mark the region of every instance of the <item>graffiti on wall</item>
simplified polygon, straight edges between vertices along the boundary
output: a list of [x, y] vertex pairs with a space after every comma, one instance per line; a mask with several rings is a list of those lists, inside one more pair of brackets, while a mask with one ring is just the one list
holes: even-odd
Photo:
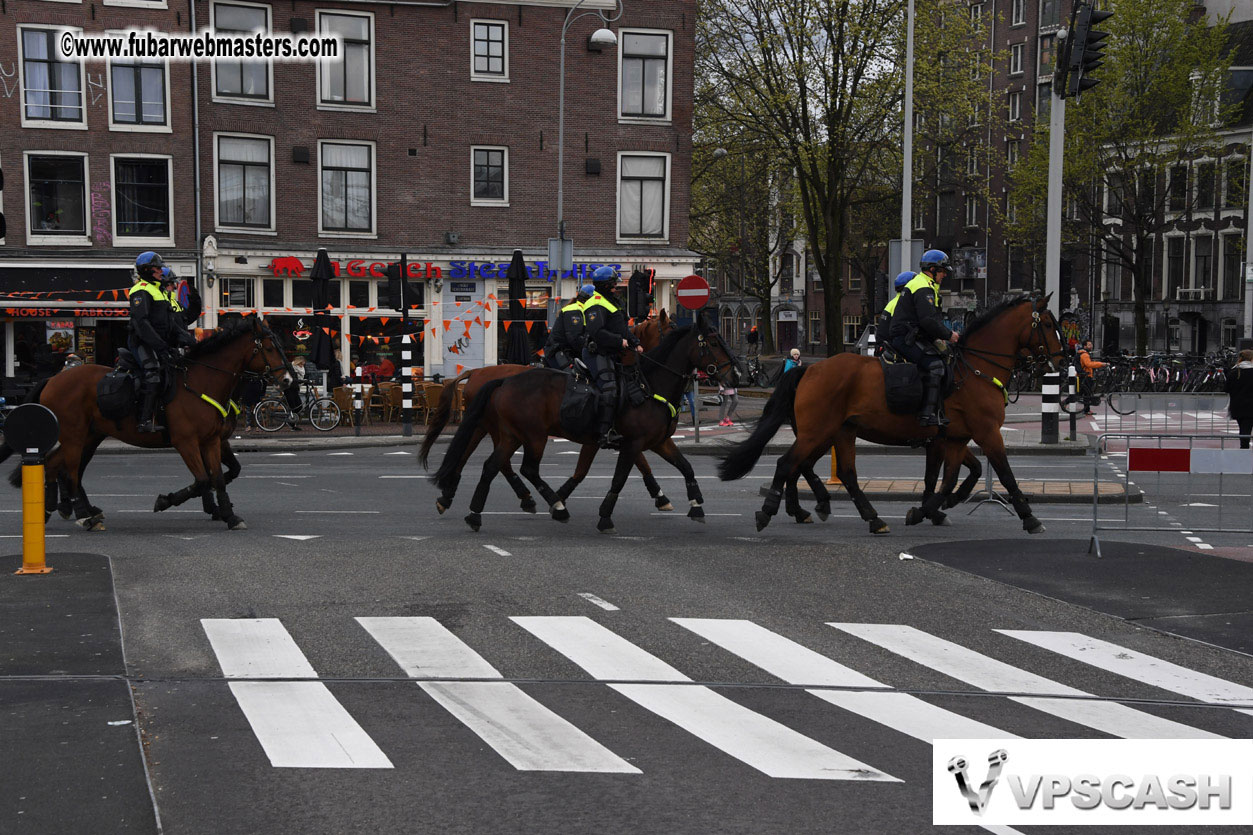
[[0, 63], [0, 83], [3, 87], [3, 93], [6, 98], [11, 98], [14, 92], [16, 92], [18, 87], [18, 81], [16, 73], [16, 64], [11, 62], [7, 67]]
[[93, 240], [96, 244], [107, 245], [112, 243], [110, 200], [110, 182], [103, 181], [93, 185], [91, 199], [92, 231]]

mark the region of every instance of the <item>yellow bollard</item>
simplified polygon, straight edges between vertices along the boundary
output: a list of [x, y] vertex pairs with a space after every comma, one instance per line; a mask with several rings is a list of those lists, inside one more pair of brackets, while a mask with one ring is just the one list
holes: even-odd
[[842, 483], [837, 474], [837, 460], [835, 448], [833, 447], [831, 451], [830, 462], [831, 460], [831, 475], [825, 484], [832, 485], [838, 485]]
[[21, 568], [13, 573], [20, 575], [27, 574], [46, 574], [52, 572], [52, 568], [46, 566], [45, 561], [46, 552], [45, 547], [45, 469], [43, 464], [23, 464], [22, 469], [23, 529], [23, 563]]

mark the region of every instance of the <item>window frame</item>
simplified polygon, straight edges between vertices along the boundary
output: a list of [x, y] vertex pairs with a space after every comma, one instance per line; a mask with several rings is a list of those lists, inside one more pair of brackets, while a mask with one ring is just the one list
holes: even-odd
[[[109, 169], [111, 196], [110, 200], [113, 247], [139, 247], [162, 246], [170, 247], [174, 246], [175, 236], [175, 208], [173, 186], [174, 177], [172, 156], [164, 154], [138, 153], [110, 153], [109, 158]], [[167, 187], [166, 191], [168, 220], [167, 218], [168, 235], [163, 237], [123, 236], [119, 243], [117, 202], [118, 196], [116, 168], [117, 161], [131, 159], [165, 160], [166, 164]]]
[[[272, 59], [258, 59], [265, 61], [267, 72], [267, 92], [264, 97], [239, 94], [219, 93], [217, 80], [218, 60], [210, 61], [211, 100], [214, 102], [249, 106], [274, 107], [274, 63]], [[245, 0], [212, 0], [209, 4], [210, 12], [210, 25], [216, 32], [216, 6], [221, 5], [231, 5], [264, 10], [266, 17], [265, 33], [273, 33], [273, 10], [269, 4], [256, 3]], [[223, 30], [229, 32], [234, 32], [240, 30]]]
[[1026, 0], [1012, 0], [1011, 7], [1011, 19], [1010, 26], [1016, 26], [1025, 25], [1026, 19], [1025, 8]]
[[1009, 91], [1008, 96], [1008, 117], [1007, 121], [1011, 123], [1022, 122], [1021, 104], [1022, 100], [1022, 91]]
[[[617, 33], [619, 46], [617, 50], [617, 115], [619, 124], [656, 124], [671, 123], [673, 116], [673, 103], [674, 75], [673, 71], [675, 38], [672, 30], [633, 27], [619, 29]], [[666, 73], [666, 91], [664, 116], [623, 115], [623, 70], [624, 50], [623, 45], [628, 34], [663, 35], [667, 38]]]
[[[89, 154], [85, 152], [57, 150], [22, 151], [23, 166], [22, 173], [26, 222], [26, 243], [47, 246], [93, 246], [91, 235], [90, 186]], [[82, 160], [83, 180], [82, 190], [84, 232], [80, 235], [56, 235], [42, 234], [33, 228], [32, 220], [30, 164], [30, 157], [54, 157], [54, 156], [78, 158]]]
[[[111, 58], [106, 60], [107, 88], [109, 131], [125, 132], [172, 133], [172, 124], [169, 61], [165, 59], [147, 60], [136, 59], [132, 62], [119, 63]], [[161, 124], [137, 122], [118, 122], [115, 117], [113, 71], [115, 66], [128, 67], [133, 68], [136, 81], [136, 90], [140, 90], [138, 82], [141, 75], [138, 70], [143, 67], [160, 67], [162, 71], [163, 101], [163, 120]], [[137, 92], [136, 112], [137, 116], [142, 109], [142, 95]], [[109, 32], [110, 35], [121, 35], [117, 32]]]
[[[1224, 158], [1222, 166], [1222, 195], [1221, 200], [1222, 208], [1238, 210], [1243, 208], [1248, 200], [1248, 176], [1249, 172], [1248, 159], [1242, 155], [1234, 155]], [[1239, 169], [1241, 181], [1241, 192], [1233, 197], [1231, 191], [1232, 169]]]
[[[672, 165], [672, 155], [667, 152], [643, 151], [618, 151], [616, 157], [615, 210], [615, 241], [620, 244], [641, 243], [669, 245], [671, 213]], [[661, 236], [623, 235], [621, 229], [621, 202], [623, 157], [655, 157], [664, 159], [664, 175], [662, 232]]]
[[[377, 147], [375, 142], [362, 140], [318, 139], [317, 181], [317, 197], [318, 236], [333, 238], [377, 238]], [[368, 148], [370, 153], [369, 173], [370, 177], [370, 225], [368, 230], [338, 229], [325, 227], [323, 221], [323, 200], [324, 148], [327, 144], [355, 146]], [[335, 169], [345, 171], [362, 169]]]
[[979, 220], [978, 216], [979, 210], [979, 202], [977, 196], [967, 194], [964, 201], [965, 219], [965, 225], [966, 229], [979, 227]]
[[[1194, 291], [1210, 289], [1212, 301], [1217, 298], [1217, 291], [1215, 285], [1217, 277], [1215, 260], [1215, 236], [1212, 232], [1208, 234], [1194, 234], [1192, 239], [1191, 256], [1188, 261], [1187, 289]], [[1200, 275], [1202, 258], [1208, 268], [1208, 276]], [[1193, 300], [1206, 300], [1204, 295], [1194, 294]], [[1203, 241], [1208, 241], [1208, 247], [1200, 246]]]
[[[1217, 160], [1209, 157], [1193, 160], [1195, 172], [1193, 179], [1192, 209], [1194, 214], [1210, 214], [1222, 208], [1221, 204], [1223, 197], [1220, 191], [1220, 182], [1221, 170]], [[1210, 192], [1208, 205], [1202, 202], [1202, 173], [1208, 168], [1209, 178], [1208, 188]]]
[[1009, 66], [1008, 73], [1009, 76], [1016, 76], [1024, 74], [1025, 60], [1025, 50], [1026, 42], [1010, 44]]
[[[490, 18], [470, 18], [470, 81], [494, 83], [510, 83], [510, 60], [509, 25], [507, 20]], [[502, 73], [493, 73], [476, 70], [475, 65], [476, 54], [474, 49], [476, 41], [475, 32], [475, 26], [481, 24], [499, 26], [503, 28], [504, 34], [503, 40]]]
[[[270, 236], [277, 236], [276, 197], [276, 180], [275, 137], [267, 135], [242, 133], [229, 131], [215, 131], [212, 135], [214, 210], [214, 220], [215, 230]], [[220, 177], [220, 138], [231, 138], [261, 140], [267, 141], [269, 146], [269, 226], [225, 224], [220, 219], [221, 200]]]
[[[1189, 288], [1190, 271], [1188, 238], [1183, 232], [1163, 235], [1163, 245], [1162, 299], [1168, 301], [1174, 301], [1178, 296], [1178, 290]], [[1172, 282], [1171, 271], [1176, 257], [1178, 257], [1181, 270], [1177, 286], [1172, 288]], [[1172, 255], [1170, 247], [1174, 241], [1179, 241], [1182, 246], [1182, 251], [1179, 256]], [[1172, 296], [1172, 289], [1175, 291]]]
[[[471, 145], [470, 150], [470, 205], [477, 207], [509, 208], [509, 147], [502, 145]], [[503, 151], [503, 198], [476, 198], [475, 193], [475, 151]]]
[[324, 35], [321, 24], [324, 16], [353, 17], [361, 17], [369, 20], [369, 47], [368, 51], [369, 71], [368, 75], [369, 95], [368, 103], [356, 103], [323, 101], [323, 72], [328, 64], [319, 62], [316, 66], [316, 109], [327, 111], [370, 113], [377, 112], [377, 32], [375, 24], [375, 13], [353, 9], [328, 8], [315, 10], [315, 34]]
[[[77, 62], [80, 100], [79, 109], [81, 117], [77, 120], [61, 120], [49, 118], [28, 118], [27, 111], [25, 72], [26, 57], [24, 33], [28, 31], [52, 33], [50, 55], [56, 52], [56, 38], [61, 32], [68, 31], [81, 36], [85, 31], [80, 27], [48, 24], [23, 23], [17, 25], [17, 66], [18, 66], [20, 122], [21, 127], [69, 130], [88, 130], [85, 61]], [[72, 64], [72, 62], [49, 60], [50, 64]], [[72, 0], [57, 0], [61, 2], [72, 2]], [[49, 108], [55, 107], [49, 103]]]

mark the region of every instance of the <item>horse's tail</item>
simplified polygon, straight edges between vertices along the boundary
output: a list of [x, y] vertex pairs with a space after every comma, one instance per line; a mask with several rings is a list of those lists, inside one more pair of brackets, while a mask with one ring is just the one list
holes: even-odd
[[807, 368], [803, 366], [792, 370], [783, 376], [764, 408], [762, 415], [749, 438], [733, 447], [731, 451], [718, 465], [719, 479], [726, 481], [738, 479], [748, 474], [760, 457], [769, 441], [783, 425], [793, 421], [793, 408], [797, 387]]
[[462, 459], [466, 454], [472, 439], [495, 391], [504, 383], [506, 379], [496, 379], [484, 385], [464, 415], [461, 423], [451, 442], [440, 467], [431, 479], [434, 484], [443, 490], [453, 485], [452, 478], [460, 469]]
[[444, 382], [439, 402], [435, 411], [429, 418], [429, 425], [422, 442], [419, 453], [419, 462], [425, 470], [428, 466], [428, 458], [435, 441], [449, 421], [458, 385], [469, 377], [474, 369], [468, 369], [456, 377]]
[[[52, 377], [48, 377], [39, 381], [23, 400], [23, 404], [30, 403], [37, 403], [42, 392]], [[15, 468], [9, 477], [10, 484], [15, 487], [21, 487], [21, 466]], [[15, 452], [6, 442], [0, 448], [0, 463], [4, 462]]]

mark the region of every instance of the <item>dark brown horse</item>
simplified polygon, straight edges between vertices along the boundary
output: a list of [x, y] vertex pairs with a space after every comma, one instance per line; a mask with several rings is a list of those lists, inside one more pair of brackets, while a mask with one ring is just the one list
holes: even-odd
[[[488, 458], [465, 520], [477, 532], [491, 482], [501, 466], [521, 446], [523, 450], [522, 475], [534, 484], [560, 521], [569, 517], [561, 496], [541, 479], [538, 468], [549, 436], [565, 437], [583, 444], [594, 443], [594, 431], [575, 436], [568, 435], [560, 423], [560, 407], [570, 375], [544, 369], [538, 369], [489, 383], [482, 388], [468, 410], [445, 455], [443, 463], [432, 479], [448, 498], [455, 491], [469, 444], [481, 430], [492, 436], [495, 448]], [[692, 519], [703, 519], [703, 499], [691, 467], [671, 439], [678, 405], [698, 366], [717, 379], [734, 379], [734, 360], [719, 335], [701, 314], [694, 325], [672, 330], [653, 351], [641, 355], [642, 373], [654, 396], [639, 406], [624, 406], [614, 421], [623, 441], [610, 489], [601, 505], [597, 529], [608, 534], [614, 530], [612, 515], [619, 494], [638, 454], [650, 449], [681, 471], [685, 477]]]
[[1047, 310], [1047, 298], [1016, 297], [984, 313], [968, 326], [958, 345], [954, 388], [944, 402], [951, 423], [939, 437], [934, 427], [922, 427], [913, 415], [896, 415], [887, 410], [883, 377], [877, 359], [848, 354], [838, 355], [786, 374], [771, 398], [755, 431], [720, 463], [719, 474], [724, 481], [739, 478], [750, 471], [776, 430], [793, 419], [797, 439], [776, 465], [773, 482], [755, 522], [761, 531], [777, 513], [784, 489], [800, 471], [835, 447], [838, 475], [872, 533], [888, 533], [888, 525], [882, 521], [858, 485], [855, 464], [855, 439], [860, 436], [878, 443], [901, 444], [930, 441], [938, 444], [945, 468], [941, 489], [907, 514], [906, 524], [915, 524], [933, 516], [951, 493], [971, 439], [980, 446], [1006, 489], [1026, 531], [1037, 534], [1045, 528], [1033, 514], [1009, 467], [1000, 430], [1005, 414], [1004, 388], [996, 380], [1006, 379], [1019, 356], [1030, 355], [1055, 367], [1064, 354], [1053, 315]]
[[[470, 369], [443, 383], [440, 400], [435, 411], [431, 416], [419, 453], [419, 461], [425, 469], [428, 465], [429, 454], [436, 440], [449, 421], [458, 385], [464, 384], [462, 395], [465, 402], [472, 403], [481, 388], [493, 380], [502, 379], [535, 369], [531, 365], [504, 364]], [[673, 325], [664, 308], [657, 317], [648, 319], [634, 325], [632, 331], [646, 352], [659, 345], [662, 336], [672, 329]], [[564, 502], [587, 474], [598, 451], [598, 444], [582, 444], [576, 466], [575, 473], [556, 491]], [[642, 452], [637, 458], [636, 466], [655, 505], [660, 511], [671, 511], [674, 507], [662, 490]], [[501, 464], [501, 473], [521, 501], [521, 509], [531, 513], [536, 512], [537, 506], [529, 490], [514, 471], [509, 460]], [[437, 500], [437, 511], [442, 514], [451, 506], [452, 495], [446, 495]], [[487, 432], [482, 430], [472, 440], [465, 453], [467, 460]]]
[[[285, 388], [295, 378], [275, 335], [259, 317], [252, 318], [212, 335], [189, 350], [175, 374], [172, 400], [165, 407], [167, 430], [161, 433], [138, 433], [134, 415], [115, 422], [103, 416], [96, 402], [97, 383], [110, 369], [97, 365], [86, 365], [65, 371], [41, 383], [31, 399], [51, 409], [59, 420], [60, 442], [47, 461], [45, 475], [50, 488], [59, 480], [71, 497], [77, 522], [88, 530], [103, 530], [103, 513], [91, 505], [81, 481], [86, 464], [106, 437], [113, 437], [140, 448], [175, 448], [195, 478], [192, 485], [174, 493], [159, 496], [154, 510], [162, 510], [213, 489], [216, 493], [218, 515], [233, 531], [247, 526], [233, 511], [221, 467], [224, 424], [223, 408], [230, 415], [229, 401], [244, 374], [268, 375]], [[16, 486], [20, 481], [20, 469], [9, 478]], [[7, 448], [0, 452], [0, 462], [12, 453]]]

